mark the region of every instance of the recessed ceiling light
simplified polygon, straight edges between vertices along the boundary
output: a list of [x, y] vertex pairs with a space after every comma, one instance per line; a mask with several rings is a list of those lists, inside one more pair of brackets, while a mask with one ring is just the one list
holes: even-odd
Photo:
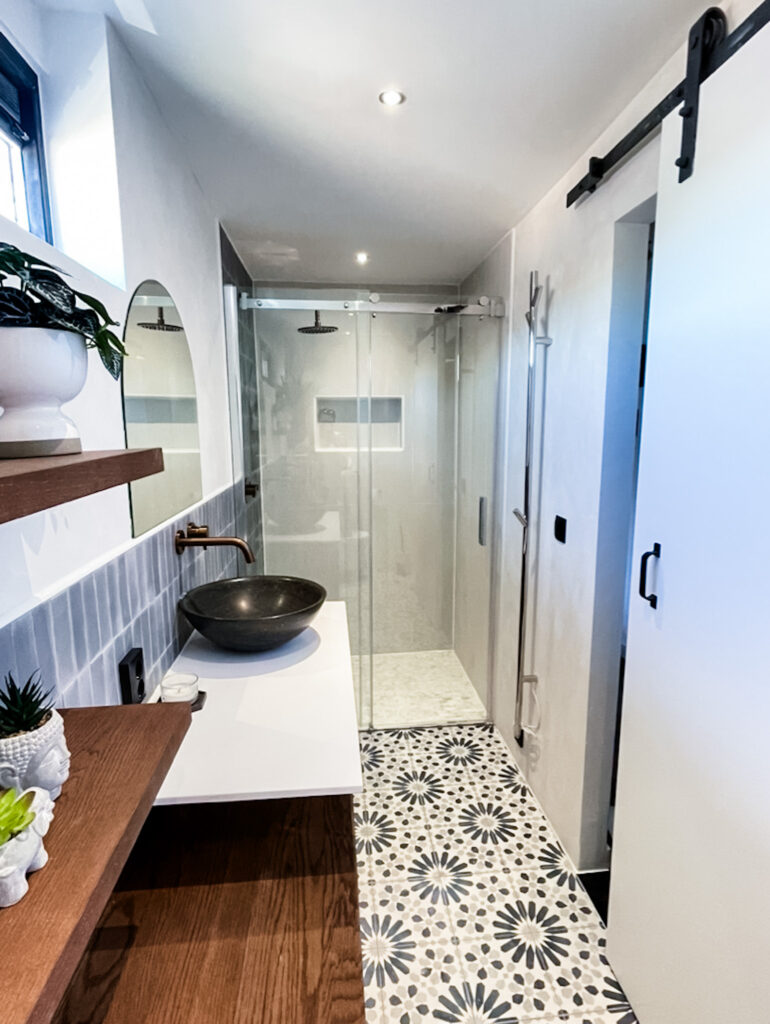
[[384, 105], [390, 107], [395, 107], [404, 103], [406, 99], [406, 95], [402, 92], [394, 89], [387, 89], [379, 94], [379, 101]]
[[368, 254], [365, 252], [358, 252], [355, 257], [357, 264], [363, 265], [368, 262]]

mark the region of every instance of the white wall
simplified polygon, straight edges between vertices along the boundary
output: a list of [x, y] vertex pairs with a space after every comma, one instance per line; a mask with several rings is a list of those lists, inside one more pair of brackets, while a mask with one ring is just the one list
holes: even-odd
[[44, 45], [41, 11], [31, 3], [21, 3], [17, 0], [0, 0], [0, 29], [31, 65], [39, 67], [42, 61]]
[[124, 244], [126, 285], [129, 294], [148, 277], [160, 282], [174, 299], [189, 342], [196, 382], [200, 430], [203, 492], [205, 497], [232, 481], [221, 263], [217, 220], [181, 152], [171, 128], [164, 122], [133, 61], [114, 28], [109, 24], [107, 35]]
[[42, 19], [44, 46], [44, 63], [41, 69], [41, 89], [45, 123], [46, 150], [54, 245], [69, 256], [118, 286], [125, 285], [122, 236], [115, 139], [106, 36], [108, 24], [101, 16], [46, 11]]
[[[0, 588], [0, 625], [14, 618], [71, 578], [82, 574], [86, 567], [102, 559], [105, 553], [131, 539], [131, 528], [127, 489], [122, 487], [85, 498], [0, 526], [0, 561], [3, 567], [3, 584]], [[120, 386], [104, 369], [96, 352], [91, 349], [86, 385], [81, 395], [63, 407], [79, 428], [84, 449], [112, 449], [125, 447]], [[123, 318], [126, 302], [124, 293], [96, 276], [11, 222], [0, 217], [0, 238], [40, 256], [70, 274], [73, 286], [100, 299], [117, 320]]]
[[[218, 228], [215, 218], [127, 52], [109, 24], [102, 36], [110, 67], [111, 104], [120, 197], [121, 265], [125, 266], [126, 290], [113, 286], [60, 251], [51, 248], [9, 222], [0, 220], [1, 238], [39, 254], [71, 273], [74, 285], [101, 298], [116, 318], [123, 322], [133, 288], [148, 277], [161, 281], [175, 298], [187, 332], [197, 382], [204, 498], [211, 495], [232, 481]], [[126, 487], [98, 494], [0, 527], [0, 559], [4, 572], [0, 598], [0, 624], [6, 623], [132, 542]], [[124, 447], [120, 390], [91, 352], [87, 387], [66, 409], [80, 428], [85, 450]], [[17, 4], [0, 3], [0, 31], [5, 29], [39, 70], [44, 101], [48, 90], [46, 44], [57, 42], [48, 17], [67, 19], [70, 15], [43, 12], [40, 19], [20, 14]], [[79, 215], [84, 220], [100, 216], [86, 205]], [[102, 68], [104, 53], [95, 58]]]
[[[522, 313], [526, 309], [530, 270], [537, 270], [544, 288], [537, 333], [554, 339], [546, 354], [540, 349], [539, 372], [541, 379], [547, 365], [545, 400], [535, 429], [543, 444], [534, 468], [533, 490], [538, 494], [539, 541], [533, 537], [531, 597], [526, 669], [537, 675], [543, 725], [537, 738], [526, 737], [521, 758], [535, 792], [578, 867], [596, 867], [596, 847], [603, 848], [606, 825], [600, 826], [602, 793], [585, 793], [585, 758], [605, 755], [597, 747], [589, 748], [589, 705], [598, 527], [615, 228], [615, 222], [655, 192], [659, 144], [654, 140], [600, 189], [589, 201], [565, 211], [565, 192], [584, 171], [583, 161], [517, 226], [514, 289], [510, 451], [512, 462], [506, 511], [522, 504], [527, 328]], [[560, 544], [552, 534], [555, 514], [567, 517], [567, 544]], [[593, 838], [583, 835], [584, 814], [595, 824]], [[511, 721], [498, 722], [508, 741], [513, 741]], [[509, 558], [516, 563], [520, 537], [514, 536]]]
[[31, 3], [17, 3], [0, 0], [0, 28], [36, 72], [39, 78], [54, 246], [79, 263], [117, 286], [124, 285], [123, 258], [116, 161], [106, 40], [107, 22], [100, 15], [42, 10]]

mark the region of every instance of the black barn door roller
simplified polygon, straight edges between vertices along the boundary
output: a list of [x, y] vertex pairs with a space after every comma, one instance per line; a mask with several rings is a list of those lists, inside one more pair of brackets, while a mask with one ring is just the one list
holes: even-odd
[[676, 162], [679, 169], [679, 181], [683, 182], [693, 174], [694, 166], [700, 85], [770, 21], [770, 0], [765, 1], [730, 34], [726, 35], [726, 17], [721, 9], [714, 7], [708, 9], [691, 28], [689, 36], [686, 76], [673, 90], [603, 157], [590, 157], [588, 173], [567, 194], [567, 207], [571, 206], [587, 193], [593, 193], [612, 169], [616, 166], [655, 130], [669, 113], [681, 105], [680, 115], [683, 119], [682, 143], [679, 157]]

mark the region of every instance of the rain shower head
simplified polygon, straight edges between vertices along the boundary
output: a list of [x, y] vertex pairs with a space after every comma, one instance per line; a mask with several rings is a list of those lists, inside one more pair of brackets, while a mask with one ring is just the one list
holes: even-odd
[[182, 326], [166, 323], [162, 306], [158, 307], [158, 316], [156, 322], [138, 322], [138, 326], [148, 330], [170, 332], [178, 332], [183, 330]]
[[322, 325], [320, 321], [320, 313], [317, 309], [315, 312], [314, 324], [298, 328], [298, 333], [309, 334], [324, 334], [336, 332], [339, 329], [335, 326], [327, 325]]

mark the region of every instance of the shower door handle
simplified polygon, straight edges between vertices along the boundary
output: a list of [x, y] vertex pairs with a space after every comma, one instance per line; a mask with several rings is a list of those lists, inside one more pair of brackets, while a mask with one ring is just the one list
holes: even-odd
[[478, 520], [478, 544], [482, 546], [487, 546], [487, 498], [483, 496], [479, 497]]
[[651, 557], [660, 558], [661, 550], [660, 544], [655, 542], [653, 548], [642, 555], [640, 567], [640, 574], [639, 593], [642, 598], [647, 601], [654, 610], [657, 606], [658, 598], [656, 594], [647, 594], [647, 570], [648, 562]]

